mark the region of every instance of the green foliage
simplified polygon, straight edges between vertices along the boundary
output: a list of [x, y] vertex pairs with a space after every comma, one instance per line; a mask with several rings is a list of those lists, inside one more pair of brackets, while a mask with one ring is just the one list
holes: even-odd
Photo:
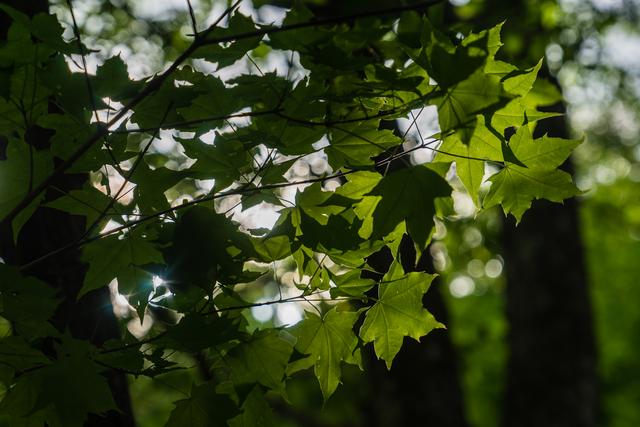
[[[46, 421], [50, 426], [82, 426], [89, 413], [101, 414], [116, 407], [105, 377], [99, 374], [105, 369], [92, 361], [96, 348], [87, 343], [64, 336], [56, 350], [56, 360], [49, 361], [44, 357], [29, 357], [31, 364], [37, 363], [38, 369], [23, 370], [0, 404], [0, 412], [14, 418], [16, 423], [31, 419]], [[33, 350], [26, 350], [15, 345], [7, 347], [3, 346], [3, 351], [13, 350], [23, 352], [28, 357]], [[64, 384], [64, 392], [60, 392], [60, 384]]]
[[599, 185], [585, 202], [581, 212], [588, 269], [591, 277], [590, 286], [596, 315], [594, 321], [599, 351], [600, 380], [602, 391], [602, 423], [616, 427], [631, 425], [640, 422], [640, 412], [635, 402], [640, 396], [640, 383], [627, 374], [638, 369], [637, 349], [639, 344], [640, 313], [633, 308], [625, 309], [627, 301], [635, 300], [638, 296], [637, 278], [640, 272], [637, 256], [640, 250], [640, 204], [637, 197], [640, 186], [637, 181], [627, 178], [619, 178], [615, 183]]
[[531, 205], [531, 201], [536, 198], [545, 198], [549, 200], [558, 202], [579, 193], [569, 174], [557, 169], [566, 159], [579, 142], [554, 138], [544, 137], [534, 140], [528, 126], [522, 125], [510, 140], [509, 147], [515, 158], [514, 162], [506, 161], [502, 170], [490, 178], [492, 185], [485, 199], [485, 207], [501, 203], [505, 213], [511, 213], [519, 220], [523, 214]]
[[207, 427], [226, 426], [228, 419], [235, 415], [233, 409], [233, 402], [226, 396], [216, 393], [212, 386], [206, 384], [198, 386], [193, 386], [189, 398], [175, 402], [176, 406], [167, 422], [166, 427], [192, 426], [197, 427]]
[[[27, 220], [37, 209], [52, 209], [86, 218], [84, 234], [70, 246], [81, 249], [87, 270], [77, 298], [113, 283], [129, 303], [125, 318], [143, 323], [145, 316], [157, 320], [143, 338], [125, 337], [97, 346], [73, 339], [50, 323], [60, 298], [53, 286], [30, 277], [19, 266], [0, 265], [1, 315], [13, 324], [13, 335], [0, 341], [1, 381], [8, 390], [0, 404], [0, 414], [12, 422], [70, 426], [82, 425], [88, 414], [102, 414], [115, 407], [103, 372], [109, 369], [152, 378], [190, 365], [169, 355], [174, 351], [203, 363], [203, 381], [192, 384], [190, 396], [176, 402], [166, 426], [275, 425], [268, 397], [277, 393], [287, 400], [286, 385], [300, 371], [313, 369], [325, 401], [337, 390], [346, 363], [360, 366], [360, 349], [372, 342], [376, 355], [390, 367], [406, 336], [418, 340], [441, 325], [421, 304], [434, 275], [404, 271], [397, 257], [401, 238], [409, 236], [419, 254], [430, 244], [435, 217], [445, 218], [452, 203], [449, 181], [455, 171], [480, 210], [498, 204], [519, 219], [536, 197], [560, 201], [577, 193], [568, 174], [558, 169], [578, 142], [545, 137], [533, 140], [530, 127], [548, 115], [536, 109], [549, 101], [536, 94], [535, 80], [540, 64], [523, 71], [494, 58], [501, 44], [499, 27], [457, 39], [437, 30], [426, 17], [409, 11], [397, 17], [352, 20], [320, 27], [300, 4], [288, 12], [283, 27], [264, 26], [229, 8], [228, 26], [201, 31], [189, 47], [165, 72], [146, 80], [131, 80], [121, 57], [106, 58], [95, 74], [71, 71], [66, 61], [83, 41], [65, 41], [55, 17], [41, 14], [31, 18], [4, 7], [15, 18], [0, 52], [0, 68], [8, 85], [0, 94], [0, 137], [9, 144], [0, 165], [0, 219], [12, 224], [15, 241]], [[437, 109], [440, 128], [435, 141], [418, 141], [415, 148], [437, 152], [431, 164], [414, 164], [409, 159], [405, 137], [383, 127], [429, 105]], [[216, 71], [243, 60], [255, 49], [297, 52], [305, 77], [258, 72], [223, 80]], [[308, 312], [296, 326], [257, 325], [246, 309], [291, 303]], [[279, 266], [286, 265], [294, 277], [293, 296], [281, 293], [271, 299], [263, 293]], [[240, 210], [269, 206], [279, 218], [269, 231], [241, 219]], [[368, 257], [386, 247], [396, 260], [379, 281], [364, 277], [375, 268]], [[329, 168], [299, 179], [294, 170], [315, 156], [325, 156]], [[60, 177], [73, 173], [86, 177], [83, 188], [57, 188]], [[172, 134], [173, 155], [152, 148], [161, 130]], [[195, 58], [218, 64], [207, 74]], [[48, 131], [50, 137], [34, 141], [35, 129]], [[296, 186], [294, 201], [285, 191]], [[518, 129], [509, 139], [506, 128]]]
[[442, 327], [426, 309], [422, 307], [422, 297], [430, 285], [433, 276], [425, 273], [414, 272], [402, 275], [401, 266], [396, 262], [381, 281], [378, 288], [378, 297], [374, 305], [367, 311], [365, 320], [361, 328], [360, 335], [365, 342], [374, 342], [376, 354], [386, 362], [388, 368], [390, 368], [394, 357], [400, 350], [404, 337], [407, 336], [418, 340], [435, 328]]
[[[52, 161], [49, 153], [36, 150], [21, 140], [17, 139], [8, 144], [6, 155], [7, 160], [0, 163], [0, 191], [2, 195], [0, 199], [0, 215], [7, 215], [15, 204], [19, 201], [36, 185], [43, 181], [52, 172]], [[37, 208], [37, 202], [41, 200], [42, 195], [13, 221], [13, 230], [15, 235]]]
[[321, 318], [314, 314], [307, 314], [306, 318], [292, 328], [292, 333], [297, 338], [296, 348], [300, 353], [310, 355], [306, 358], [298, 360], [290, 364], [287, 372], [291, 373], [313, 366], [325, 399], [333, 393], [339, 384], [341, 376], [341, 363], [360, 364], [360, 356], [356, 348], [358, 341], [352, 329], [359, 313], [348, 311], [343, 313], [334, 308], [329, 311]]

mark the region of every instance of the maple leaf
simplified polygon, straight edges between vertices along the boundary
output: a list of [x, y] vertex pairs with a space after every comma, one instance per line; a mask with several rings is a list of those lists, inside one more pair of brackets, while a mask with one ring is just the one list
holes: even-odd
[[376, 302], [366, 313], [365, 320], [360, 330], [360, 337], [366, 342], [373, 342], [376, 355], [384, 360], [389, 370], [394, 358], [400, 350], [405, 336], [418, 340], [435, 328], [443, 327], [422, 305], [422, 297], [426, 292], [435, 276], [420, 272], [413, 272], [406, 274], [402, 274], [402, 268], [396, 261], [380, 283], [378, 290], [378, 296]]
[[[449, 196], [451, 193], [451, 189], [446, 181], [426, 166], [420, 165], [393, 172], [383, 177], [373, 190], [367, 195], [380, 198], [373, 212], [373, 229], [370, 237], [375, 239], [383, 237], [392, 232], [402, 221], [406, 221], [407, 231], [418, 245], [424, 248], [428, 242], [433, 228], [433, 217], [435, 213], [435, 198]], [[363, 202], [367, 203], [367, 196]]]
[[341, 362], [360, 365], [360, 354], [356, 352], [357, 338], [352, 329], [358, 316], [358, 312], [338, 311], [335, 307], [321, 317], [308, 312], [305, 319], [289, 330], [298, 339], [294, 348], [301, 353], [310, 355], [306, 358], [292, 363], [287, 370], [289, 374], [313, 365], [315, 374], [318, 379], [325, 400], [331, 396], [339, 384], [341, 376]]

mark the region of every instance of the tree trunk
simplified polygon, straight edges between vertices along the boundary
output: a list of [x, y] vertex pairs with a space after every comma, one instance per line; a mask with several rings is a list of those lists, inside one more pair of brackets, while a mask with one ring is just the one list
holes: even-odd
[[[413, 426], [466, 427], [463, 395], [459, 384], [457, 372], [457, 356], [451, 341], [449, 329], [440, 329], [432, 331], [418, 342], [406, 338], [401, 351], [394, 360], [392, 369], [388, 372], [384, 363], [376, 358], [372, 348], [365, 352], [365, 370], [371, 389], [371, 394], [366, 411], [365, 425], [378, 427]], [[450, 326], [446, 314], [446, 308], [436, 279], [423, 300], [425, 307], [440, 321]]]
[[[440, 290], [440, 281], [436, 278], [423, 299], [424, 306], [441, 322], [447, 325], [448, 329], [434, 330], [417, 342], [411, 339], [405, 339], [402, 349], [396, 357], [389, 372], [382, 361], [377, 359], [371, 346], [364, 352], [365, 368], [371, 389], [371, 396], [365, 409], [365, 425], [378, 427], [409, 426], [466, 427], [463, 394], [459, 384], [457, 360], [457, 355], [450, 336], [450, 326], [446, 306]], [[411, 240], [405, 235], [400, 248], [401, 258], [405, 271], [433, 271], [429, 250], [425, 250], [417, 265], [415, 261], [416, 254]], [[386, 271], [393, 260], [390, 251], [379, 251], [369, 258], [369, 263], [375, 267], [377, 271]]]
[[[505, 218], [503, 224], [503, 251], [506, 267], [506, 313], [509, 324], [508, 344], [510, 352], [507, 369], [506, 394], [503, 405], [503, 427], [567, 427], [595, 427], [598, 404], [597, 393], [596, 354], [592, 314], [576, 198], [560, 204], [537, 200], [517, 227], [513, 218]], [[542, 56], [551, 37], [549, 28], [542, 25], [544, 19], [538, 4], [523, 0], [488, 0], [480, 13], [473, 18], [474, 26], [490, 27], [509, 17], [503, 28], [503, 40], [512, 40], [511, 50], [505, 49], [497, 56], [509, 55], [504, 59], [521, 67], [530, 67]], [[546, 133], [556, 137], [568, 137], [569, 132], [563, 116], [539, 122], [534, 136], [538, 137]], [[540, 78], [552, 79], [546, 67], [541, 67]], [[563, 104], [554, 106], [554, 111], [565, 114], [566, 110]], [[565, 164], [565, 169], [572, 169], [570, 161]], [[450, 7], [448, 17], [455, 16]]]
[[[503, 426], [508, 427], [559, 426], [595, 427], [597, 403], [596, 352], [594, 340], [593, 323], [578, 217], [578, 202], [572, 198], [562, 205], [537, 200], [517, 228], [512, 218], [506, 219], [503, 227], [504, 251], [507, 280], [507, 316], [510, 326], [509, 339], [510, 355], [508, 364]], [[567, 136], [566, 124], [563, 118], [544, 121], [538, 125], [537, 133], [548, 133], [552, 136]]]
[[[80, 250], [71, 250], [59, 254], [39, 263], [24, 273], [41, 280], [56, 288], [63, 299], [52, 321], [60, 331], [69, 330], [74, 338], [85, 340], [99, 346], [108, 339], [119, 338], [120, 332], [111, 304], [109, 289], [103, 288], [89, 293], [79, 300], [75, 299], [83, 283], [86, 267], [79, 259]], [[85, 223], [83, 218], [45, 207], [40, 207], [23, 227], [14, 245], [10, 224], [4, 223], [0, 225], [0, 255], [7, 264], [20, 266], [78, 239], [84, 231]], [[127, 427], [135, 425], [129, 396], [127, 380], [124, 374], [108, 369], [104, 374], [109, 382], [113, 396], [119, 411], [111, 410], [103, 418], [91, 414], [84, 425], [94, 427], [120, 426]], [[48, 12], [48, 4], [46, 0], [9, 0], [4, 3], [31, 16]], [[34, 125], [25, 134], [26, 142], [37, 147], [48, 147], [52, 132]], [[89, 178], [84, 174], [67, 174], [52, 184], [64, 191], [81, 188]], [[0, 41], [5, 39], [10, 23], [9, 18], [3, 11], [0, 15]], [[58, 193], [46, 192], [45, 201], [58, 197]], [[5, 142], [0, 141], [0, 159], [4, 157]], [[51, 112], [56, 112], [57, 107], [51, 102], [49, 108]], [[64, 392], [64, 384], [60, 384], [61, 392]]]

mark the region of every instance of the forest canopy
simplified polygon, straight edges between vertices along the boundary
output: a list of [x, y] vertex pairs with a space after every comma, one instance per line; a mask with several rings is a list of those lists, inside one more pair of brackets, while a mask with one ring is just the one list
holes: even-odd
[[[445, 325], [423, 306], [422, 299], [435, 276], [426, 266], [429, 246], [437, 224], [459, 216], [457, 201], [463, 196], [472, 203], [474, 215], [497, 205], [519, 222], [536, 198], [560, 202], [579, 193], [569, 173], [559, 169], [580, 141], [533, 134], [537, 122], [558, 115], [545, 108], [562, 99], [556, 87], [537, 77], [543, 60], [521, 69], [500, 59], [501, 25], [464, 34], [451, 31], [428, 11], [437, 1], [363, 11], [352, 15], [319, 17], [298, 1], [278, 25], [239, 12], [237, 0], [207, 26], [190, 13], [190, 42], [169, 65], [134, 79], [121, 55], [101, 58], [93, 73], [87, 62], [94, 51], [84, 43], [70, 1], [71, 39], [56, 15], [0, 6], [9, 23], [0, 42], [0, 211], [1, 222], [0, 311], [7, 333], [0, 341], [0, 380], [4, 388], [0, 411], [7, 425], [80, 426], [130, 412], [116, 384], [199, 365], [202, 375], [191, 387], [190, 395], [176, 402], [166, 426], [267, 425], [273, 415], [267, 395], [279, 395], [287, 403], [287, 381], [302, 371], [313, 371], [324, 399], [329, 399], [341, 384], [344, 365], [362, 366], [362, 351], [370, 346], [389, 369], [408, 338], [416, 340]], [[303, 319], [291, 326], [257, 322], [250, 309], [289, 303], [303, 310]], [[437, 113], [437, 131], [425, 134], [418, 124], [420, 115]], [[263, 71], [258, 62], [269, 55], [283, 59], [284, 67]], [[255, 68], [233, 73], [228, 70], [247, 57]], [[256, 212], [270, 212], [272, 223], [255, 221]], [[395, 123], [402, 118], [411, 124], [403, 131]]]

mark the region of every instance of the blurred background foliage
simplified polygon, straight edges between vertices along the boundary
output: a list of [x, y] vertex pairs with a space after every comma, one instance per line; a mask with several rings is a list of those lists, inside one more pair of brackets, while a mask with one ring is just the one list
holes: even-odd
[[[544, 56], [550, 78], [559, 81], [567, 105], [567, 119], [575, 136], [586, 138], [573, 157], [578, 185], [586, 192], [580, 198], [581, 233], [588, 269], [598, 347], [600, 408], [599, 425], [611, 427], [635, 427], [640, 425], [640, 310], [636, 309], [640, 298], [640, 152], [640, 0], [530, 0], [515, 2], [504, 0], [453, 0], [439, 11], [457, 32], [504, 21], [502, 54], [521, 65], [531, 66]], [[439, 224], [431, 252], [435, 269], [441, 274], [450, 316], [450, 332], [458, 353], [461, 379], [469, 424], [475, 427], [489, 427], [499, 425], [507, 356], [503, 264], [500, 241], [501, 213], [489, 210], [477, 217], [461, 208], [459, 220]], [[75, 12], [83, 30], [85, 42], [95, 50], [93, 67], [103, 58], [118, 54], [128, 63], [130, 73], [138, 78], [159, 70], [187, 46], [192, 31], [186, 0], [85, 0], [74, 2]], [[307, 374], [298, 376], [288, 383], [289, 396], [298, 409], [294, 413], [282, 402], [272, 401], [282, 426], [316, 426], [366, 425], [360, 409], [368, 399], [367, 378], [356, 369], [345, 369], [344, 384], [325, 406], [313, 378]], [[172, 408], [171, 403], [184, 397], [199, 374], [196, 361], [193, 368], [151, 379], [141, 378], [130, 385], [137, 421], [141, 427], [162, 425]], [[244, 0], [239, 11], [265, 23], [281, 22], [283, 9], [265, 3], [285, 5], [289, 2], [256, 2], [257, 10], [249, 0]], [[195, 15], [202, 29], [227, 7], [227, 1], [192, 0]], [[239, 61], [224, 72], [243, 67], [268, 69], [282, 58], [259, 47], [250, 57]], [[252, 327], [283, 322], [275, 309], [243, 313]], [[52, 1], [52, 9], [65, 22], [71, 22], [65, 1]], [[345, 12], [376, 6], [371, 2], [345, 1]], [[180, 154], [159, 146], [158, 153], [180, 160]], [[274, 280], [286, 279], [286, 265]], [[309, 173], [312, 164], [299, 174]], [[308, 2], [321, 6], [323, 1]], [[198, 189], [184, 189], [185, 194]]]

